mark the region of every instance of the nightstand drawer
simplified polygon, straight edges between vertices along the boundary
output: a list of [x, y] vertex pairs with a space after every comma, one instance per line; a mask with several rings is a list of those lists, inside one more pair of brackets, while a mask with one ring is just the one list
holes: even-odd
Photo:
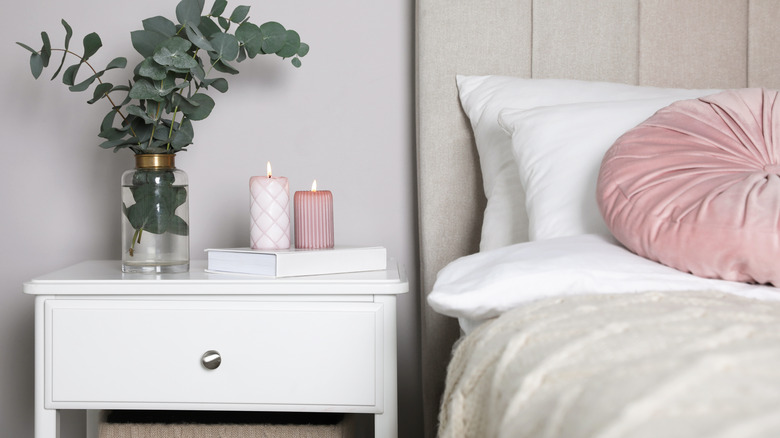
[[[227, 408], [246, 405], [255, 408], [270, 406], [280, 409], [304, 409], [315, 406], [354, 407], [353, 411], [382, 412], [382, 347], [383, 337], [382, 304], [371, 302], [323, 302], [96, 300], [48, 300], [45, 306], [46, 377], [51, 384], [47, 385], [46, 402], [53, 408], [76, 408], [104, 406], [131, 408], [135, 405], [164, 404], [202, 404]], [[209, 370], [201, 363], [204, 352], [217, 351], [222, 361], [216, 369]]]

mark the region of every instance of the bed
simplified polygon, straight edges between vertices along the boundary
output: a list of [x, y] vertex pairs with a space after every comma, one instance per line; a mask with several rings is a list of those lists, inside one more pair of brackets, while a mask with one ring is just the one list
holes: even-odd
[[[537, 140], [560, 134], [550, 127], [577, 119], [571, 115], [601, 116], [603, 120], [630, 114], [638, 118], [622, 120], [628, 125], [680, 100], [695, 100], [731, 89], [780, 87], [780, 9], [774, 0], [502, 0], [472, 1], [418, 0], [416, 6], [418, 193], [419, 198], [424, 415], [426, 436], [461, 436], [711, 436], [742, 436], [778, 436], [776, 375], [758, 367], [750, 380], [739, 373], [722, 371], [773, 361], [778, 308], [770, 286], [755, 287], [745, 282], [705, 279], [652, 262], [625, 250], [597, 217], [562, 238], [544, 239], [544, 212], [558, 212], [554, 203], [529, 214], [523, 180], [497, 178], [502, 169], [518, 167], [516, 146], [534, 120], [544, 120], [548, 129], [537, 129]], [[483, 289], [477, 274], [508, 258], [523, 267], [539, 263], [568, 270], [539, 277], [502, 277], [505, 285], [525, 286], [520, 298], [497, 306], [483, 305], [473, 291]], [[735, 409], [719, 410], [697, 398], [673, 397], [673, 391], [715, 386], [737, 388], [746, 394], [737, 402], [729, 391], [708, 395]], [[463, 293], [464, 310], [433, 308], [429, 299], [438, 278]], [[543, 344], [530, 335], [561, 316], [571, 326]], [[686, 376], [709, 375], [713, 380], [695, 382], [672, 370], [695, 359], [688, 353], [697, 348], [708, 353], [696, 357], [699, 369], [688, 368]], [[502, 134], [511, 151], [491, 152], [478, 143]], [[707, 342], [695, 345], [667, 341], [683, 333], [699, 333]], [[494, 353], [492, 367], [479, 372], [479, 356]], [[639, 351], [615, 346], [648, 345], [643, 335], [662, 344]], [[625, 393], [609, 392], [603, 380], [612, 375], [612, 384], [630, 389]], [[657, 391], [642, 404], [637, 400], [650, 391], [641, 384], [650, 380]], [[499, 383], [497, 375], [515, 375], [515, 387]], [[624, 274], [597, 260], [628, 264]], [[567, 378], [584, 373], [586, 383], [575, 387]], [[566, 283], [571, 266], [579, 267], [580, 278]], [[554, 101], [536, 91], [547, 87], [560, 97]], [[489, 403], [481, 412], [463, 410], [473, 403]], [[503, 133], [480, 122], [495, 123], [500, 115]], [[594, 83], [605, 84], [603, 89], [581, 91]], [[490, 341], [471, 336], [491, 331]], [[631, 101], [612, 108], [605, 103], [619, 100]], [[589, 411], [574, 411], [579, 404], [596, 408]], [[639, 373], [645, 380], [620, 380]], [[657, 327], [669, 325], [669, 333], [646, 328]], [[534, 199], [557, 192], [539, 190]], [[563, 336], [573, 333], [587, 333], [585, 338]], [[667, 411], [655, 411], [650, 406], [667, 406]], [[506, 354], [512, 344], [517, 357]], [[736, 358], [734, 351], [751, 352]], [[514, 338], [520, 329], [524, 342]], [[718, 350], [725, 343], [735, 349]]]

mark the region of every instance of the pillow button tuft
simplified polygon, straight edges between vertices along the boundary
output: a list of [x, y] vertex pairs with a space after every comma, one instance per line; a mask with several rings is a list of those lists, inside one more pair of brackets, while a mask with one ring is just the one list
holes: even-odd
[[763, 167], [764, 171], [770, 174], [780, 175], [780, 164], [768, 164]]

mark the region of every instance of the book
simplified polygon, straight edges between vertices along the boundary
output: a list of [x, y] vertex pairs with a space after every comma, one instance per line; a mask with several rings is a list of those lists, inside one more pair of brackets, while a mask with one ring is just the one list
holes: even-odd
[[207, 257], [207, 271], [218, 273], [233, 273], [280, 277], [286, 277], [383, 270], [387, 268], [387, 255], [385, 247], [336, 247], [331, 249], [303, 249], [271, 250], [255, 250], [248, 248], [216, 248], [206, 249]]

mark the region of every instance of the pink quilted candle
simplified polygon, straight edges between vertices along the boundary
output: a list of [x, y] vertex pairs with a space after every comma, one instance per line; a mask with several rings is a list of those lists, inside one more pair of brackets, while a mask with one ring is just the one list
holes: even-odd
[[250, 178], [250, 247], [254, 249], [267, 250], [288, 249], [290, 245], [289, 191], [288, 180], [284, 177], [272, 177], [270, 161], [267, 165], [267, 176], [254, 176]]
[[332, 192], [325, 190], [317, 191], [315, 179], [311, 191], [297, 191], [294, 196], [295, 232], [295, 247], [302, 249], [313, 249], [334, 248], [333, 201]]

